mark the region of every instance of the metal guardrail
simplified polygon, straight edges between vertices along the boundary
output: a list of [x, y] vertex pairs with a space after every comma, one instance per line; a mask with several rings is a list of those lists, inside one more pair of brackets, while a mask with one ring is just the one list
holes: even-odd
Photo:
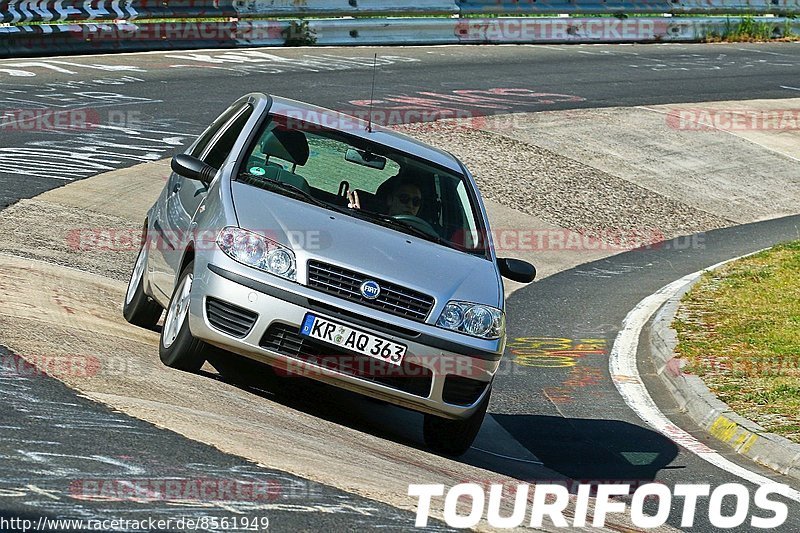
[[[525, 18], [424, 19], [420, 18], [369, 19], [319, 19], [308, 21], [308, 25], [299, 29], [295, 21], [240, 21], [209, 23], [165, 23], [143, 24], [122, 23], [72, 24], [20, 27], [0, 27], [0, 57], [24, 57], [71, 53], [246, 47], [259, 46], [282, 46], [290, 37], [307, 44], [349, 46], [368, 45], [426, 44], [494, 44], [688, 42], [701, 40], [712, 34], [722, 35], [730, 23], [723, 18], [635, 17], [623, 19], [613, 17]], [[800, 20], [775, 17], [758, 17], [755, 21], [769, 24], [777, 38], [788, 29], [800, 35]]]
[[[623, 42], [692, 41], [702, 39], [710, 33], [723, 33], [729, 23], [723, 18], [657, 16], [666, 14], [733, 13], [800, 14], [800, 0], [89, 0], [72, 2], [64, 0], [0, 0], [0, 41], [0, 57], [23, 57], [73, 53], [313, 44], [322, 45], [366, 45], [496, 43]], [[768, 24], [775, 36], [781, 36], [787, 28], [797, 29], [793, 19], [774, 17], [755, 17], [755, 21]], [[495, 15], [513, 14], [518, 17], [473, 18], [480, 14]], [[141, 19], [176, 19], [180, 22], [137, 22]], [[572, 17], [520, 17], [525, 15], [566, 14]], [[653, 14], [653, 17], [626, 17], [627, 14]], [[611, 16], [590, 18], [573, 16], [578, 14]], [[217, 18], [223, 21], [201, 22], [198, 18]]]
[[459, 10], [454, 0], [314, 0], [285, 0], [281, 1], [251, 0], [101, 0], [66, 2], [61, 0], [0, 0], [0, 22], [14, 23], [37, 22], [103, 21], [147, 19], [232, 17], [241, 18], [288, 17], [293, 18], [347, 16], [397, 16], [424, 15], [428, 16], [457, 14]]
[[240, 16], [280, 16], [295, 17], [348, 16], [397, 16], [420, 15], [432, 16], [437, 15], [451, 15], [458, 14], [459, 10], [455, 0], [303, 0], [275, 1], [253, 0], [233, 0], [234, 5]]
[[0, 57], [26, 57], [70, 53], [121, 52], [207, 48], [228, 48], [252, 46], [284, 46], [292, 27], [291, 21], [232, 21], [207, 23], [161, 23], [135, 24], [127, 22], [107, 23], [70, 24], [0, 27]]
[[669, 13], [672, 6], [671, 0], [458, 0], [459, 12], [463, 14], [503, 14], [512, 15], [535, 14], [607, 14], [628, 13], [632, 14], [651, 13]]
[[[319, 20], [309, 21], [308, 30], [312, 32], [317, 44], [326, 45], [460, 44], [624, 43], [637, 42], [695, 42], [713, 35], [723, 35], [731, 23], [724, 18], [634, 17], [621, 19], [612, 17], [511, 18], [428, 19], [424, 20], [405, 19]], [[769, 24], [775, 37], [780, 37], [788, 29], [800, 35], [800, 20], [776, 17], [755, 17], [754, 21]]]
[[7, 23], [93, 21], [135, 20], [140, 19], [233, 17], [242, 18], [288, 17], [292, 18], [315, 17], [441, 15], [474, 15], [621, 14], [776, 14], [780, 15], [800, 13], [800, 0], [415, 0], [160, 0], [98, 0], [71, 2], [60, 0], [0, 0], [0, 22]]
[[501, 14], [512, 15], [535, 14], [654, 14], [703, 14], [707, 15], [722, 14], [791, 14], [800, 12], [800, 0], [457, 0], [460, 14]]
[[794, 0], [678, 0], [672, 0], [672, 8], [669, 13], [678, 14], [762, 14], [791, 15], [800, 13], [800, 0]]

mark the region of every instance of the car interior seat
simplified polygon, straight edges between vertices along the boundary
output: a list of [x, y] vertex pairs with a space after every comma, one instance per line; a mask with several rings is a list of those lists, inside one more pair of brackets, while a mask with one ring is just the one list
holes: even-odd
[[[308, 160], [310, 151], [307, 139], [301, 131], [275, 128], [262, 139], [260, 146], [262, 152], [266, 157], [265, 178], [290, 184], [310, 194], [310, 187], [306, 179], [300, 175], [295, 173], [297, 166], [304, 166]], [[269, 161], [270, 157], [276, 157], [292, 164], [291, 172], [278, 163]]]

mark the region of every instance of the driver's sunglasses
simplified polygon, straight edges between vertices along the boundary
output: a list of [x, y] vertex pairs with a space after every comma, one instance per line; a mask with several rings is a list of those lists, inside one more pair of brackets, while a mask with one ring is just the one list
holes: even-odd
[[410, 201], [413, 207], [420, 207], [422, 199], [418, 196], [412, 196], [406, 193], [402, 193], [397, 195], [397, 199], [403, 204], [408, 205]]

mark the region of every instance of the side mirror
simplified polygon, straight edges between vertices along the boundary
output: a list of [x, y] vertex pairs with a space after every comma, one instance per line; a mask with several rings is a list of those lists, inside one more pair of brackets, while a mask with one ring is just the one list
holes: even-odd
[[200, 181], [206, 185], [211, 182], [217, 170], [211, 166], [192, 156], [185, 154], [179, 154], [174, 156], [171, 162], [171, 169], [176, 173], [186, 178]]
[[529, 263], [518, 259], [506, 258], [498, 258], [498, 264], [501, 276], [511, 280], [522, 283], [530, 283], [535, 279], [536, 273], [535, 267]]

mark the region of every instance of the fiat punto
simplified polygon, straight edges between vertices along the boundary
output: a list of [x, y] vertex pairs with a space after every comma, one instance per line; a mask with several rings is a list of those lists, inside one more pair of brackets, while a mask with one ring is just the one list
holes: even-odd
[[216, 357], [244, 358], [424, 413], [425, 444], [441, 454], [460, 455], [470, 447], [482, 423], [505, 345], [504, 295], [501, 275], [520, 282], [532, 282], [536, 272], [528, 262], [496, 258], [485, 210], [473, 177], [456, 157], [398, 133], [328, 109], [260, 93], [246, 95], [227, 108], [185, 152], [172, 159], [173, 172], [156, 202], [145, 215], [143, 240], [125, 296], [123, 314], [130, 323], [153, 328], [166, 308], [159, 349], [161, 361], [169, 367], [197, 372], [213, 351]]

